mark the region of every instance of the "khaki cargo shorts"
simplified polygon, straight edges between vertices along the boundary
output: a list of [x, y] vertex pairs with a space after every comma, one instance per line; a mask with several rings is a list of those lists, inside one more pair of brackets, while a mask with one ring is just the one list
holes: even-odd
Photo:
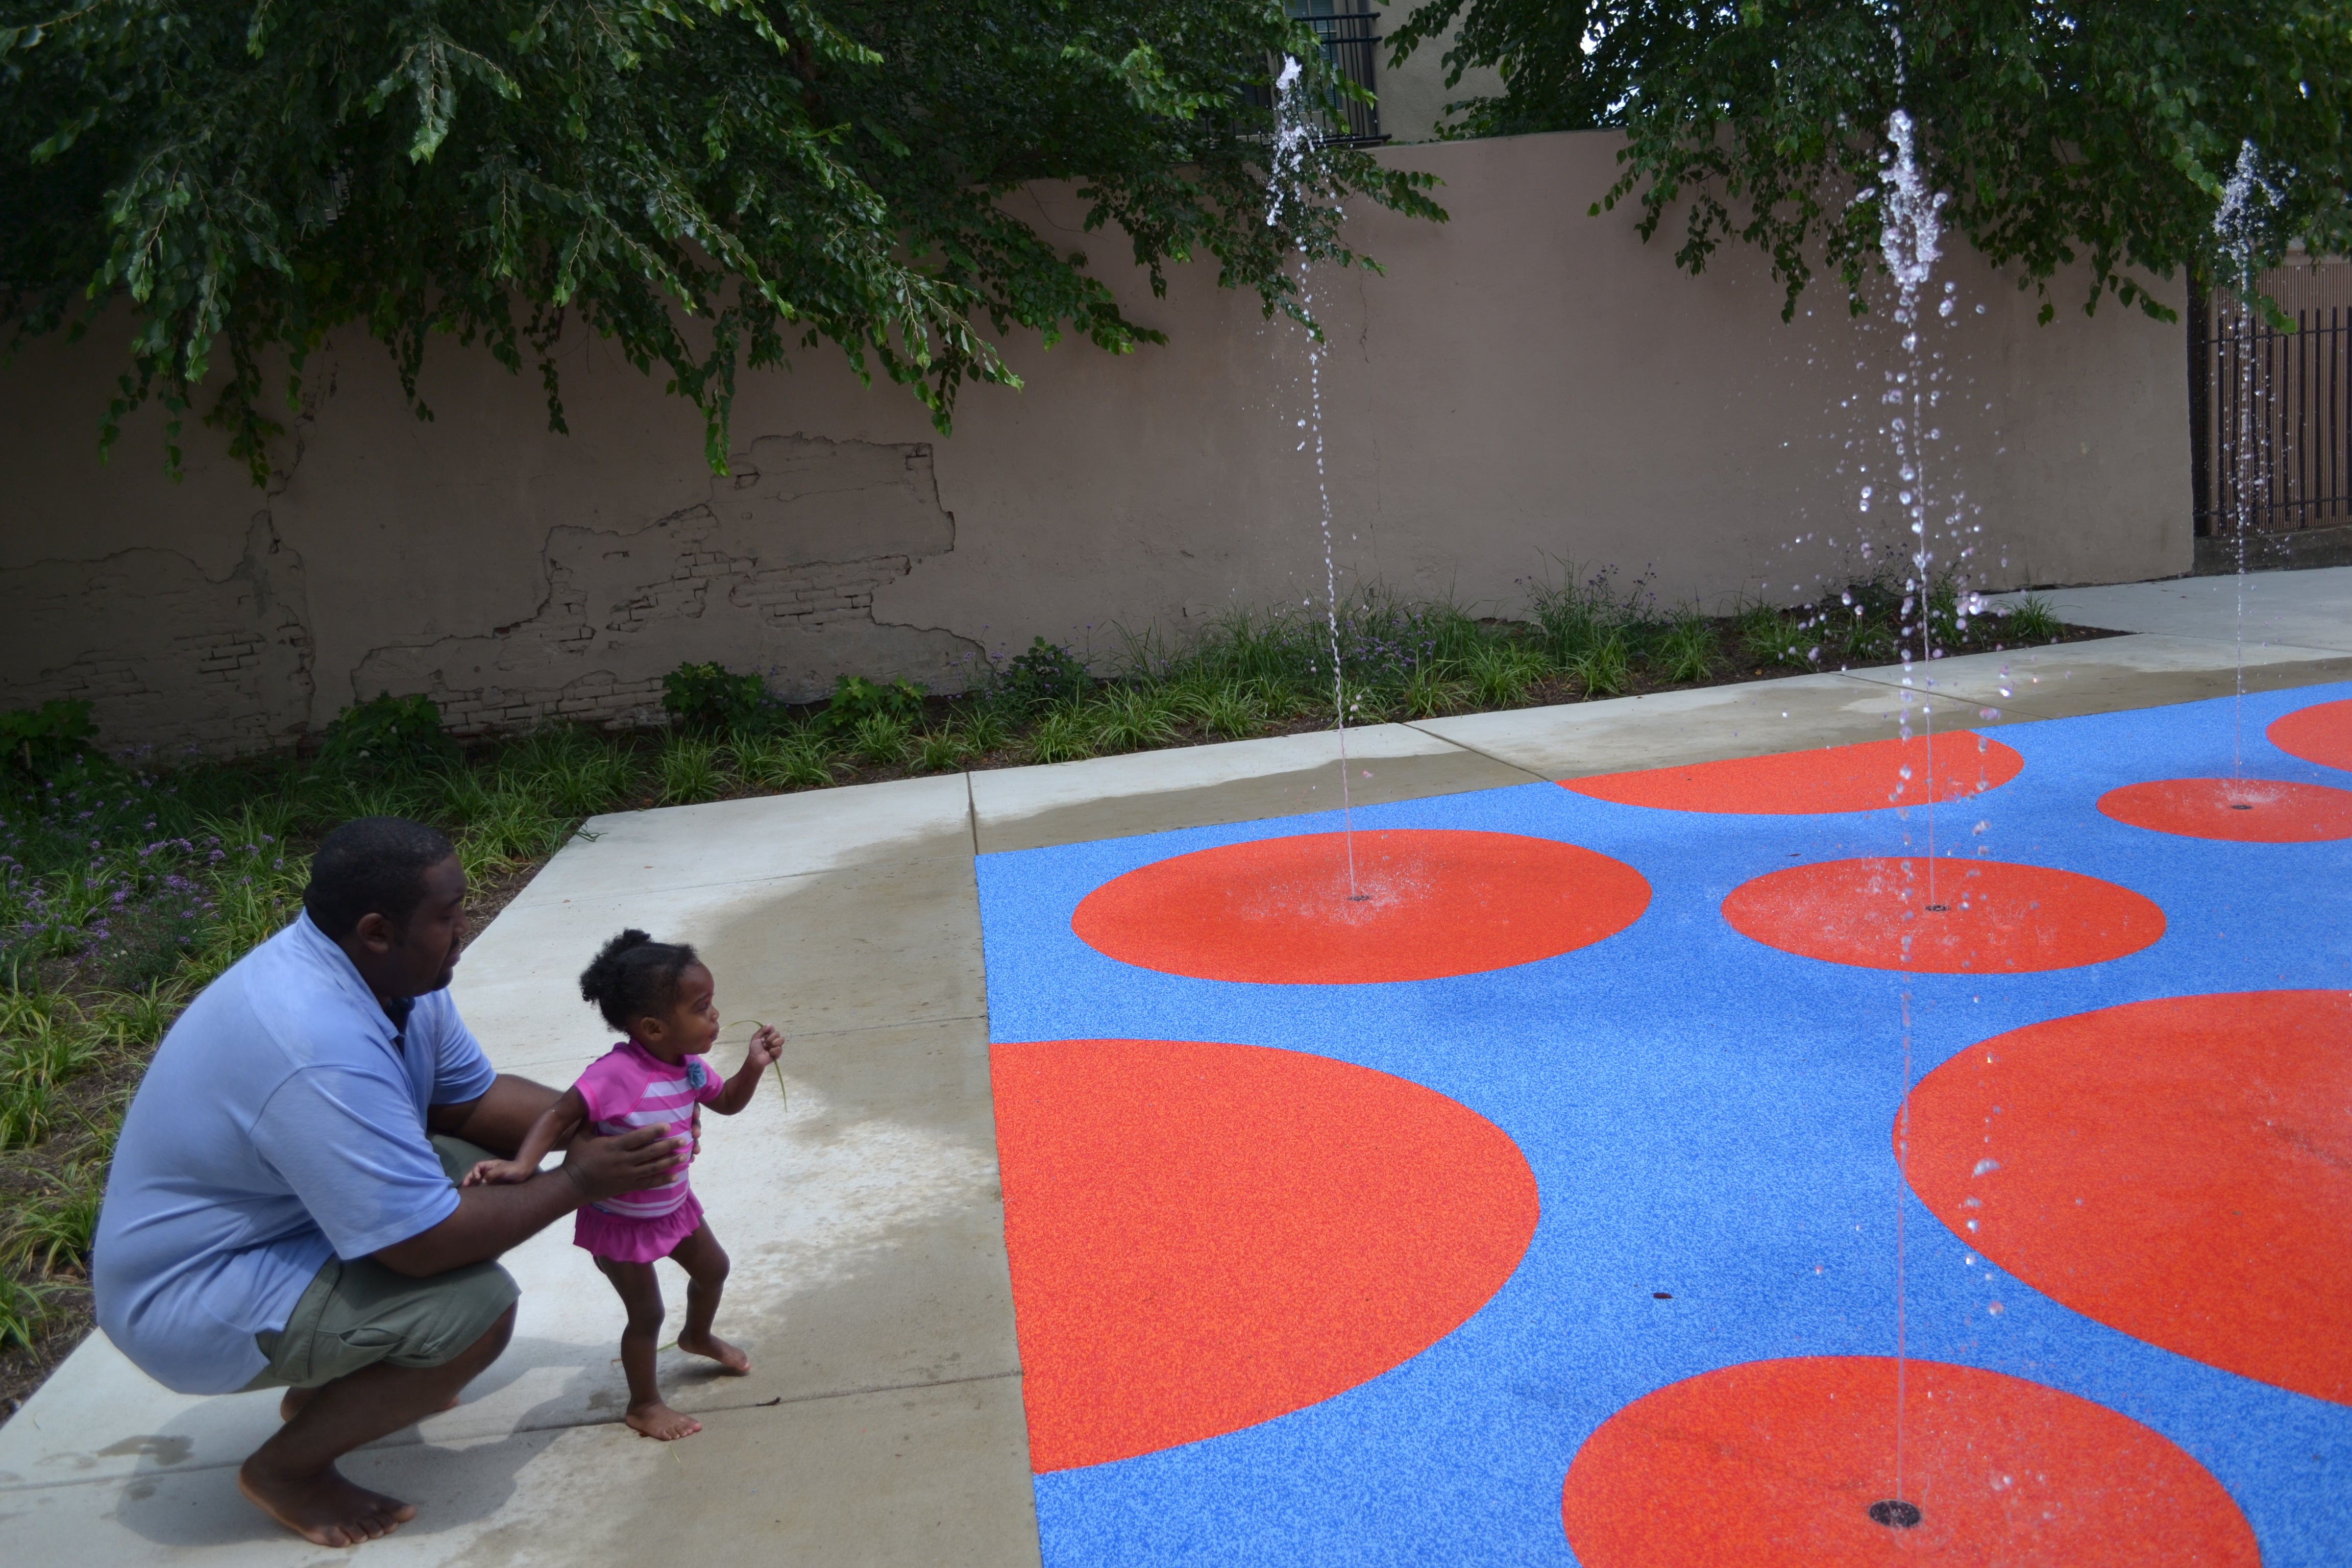
[[[301, 1296], [281, 1331], [257, 1333], [256, 1342], [269, 1363], [247, 1387], [313, 1388], [380, 1362], [416, 1368], [444, 1365], [481, 1338], [520, 1297], [515, 1280], [496, 1262], [481, 1262], [425, 1278], [404, 1276], [369, 1258], [348, 1261], [331, 1257]], [[434, 1134], [432, 1142], [453, 1183], [491, 1152], [457, 1139]]]

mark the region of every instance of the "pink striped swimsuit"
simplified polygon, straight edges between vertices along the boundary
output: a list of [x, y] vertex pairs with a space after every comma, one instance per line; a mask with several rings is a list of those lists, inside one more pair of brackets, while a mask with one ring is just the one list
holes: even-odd
[[[663, 1126], [671, 1135], [689, 1136], [695, 1106], [719, 1099], [726, 1084], [704, 1057], [688, 1057], [677, 1065], [663, 1061], [632, 1041], [624, 1040], [589, 1067], [573, 1086], [583, 1098], [593, 1132], [609, 1137], [650, 1125]], [[596, 1256], [628, 1262], [646, 1262], [667, 1255], [699, 1226], [704, 1214], [688, 1184], [689, 1146], [663, 1185], [608, 1197], [577, 1210], [574, 1242]]]

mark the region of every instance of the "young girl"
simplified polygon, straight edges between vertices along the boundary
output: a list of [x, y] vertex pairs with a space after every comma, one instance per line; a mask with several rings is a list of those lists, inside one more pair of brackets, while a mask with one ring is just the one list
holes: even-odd
[[[751, 1037], [743, 1064], [732, 1079], [722, 1082], [702, 1056], [720, 1030], [713, 978], [689, 945], [659, 943], [633, 928], [612, 939], [581, 977], [582, 994], [629, 1037], [595, 1062], [530, 1128], [514, 1159], [480, 1162], [464, 1184], [521, 1182], [586, 1120], [601, 1136], [660, 1124], [667, 1135], [689, 1134], [696, 1107], [704, 1103], [729, 1116], [743, 1110], [784, 1043], [777, 1031], [764, 1025]], [[687, 1183], [691, 1147], [665, 1185], [608, 1198], [578, 1210], [574, 1237], [615, 1287], [628, 1312], [621, 1352], [630, 1394], [626, 1424], [645, 1436], [667, 1442], [699, 1432], [699, 1422], [666, 1405], [655, 1373], [664, 1306], [653, 1260], [669, 1256], [689, 1274], [687, 1321], [677, 1341], [679, 1350], [713, 1359], [730, 1375], [749, 1373], [749, 1356], [710, 1332], [730, 1264]]]

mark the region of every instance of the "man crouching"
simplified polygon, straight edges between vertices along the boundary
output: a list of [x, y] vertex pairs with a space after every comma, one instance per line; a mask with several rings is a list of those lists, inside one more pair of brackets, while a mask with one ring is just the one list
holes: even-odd
[[93, 1273], [98, 1323], [131, 1361], [175, 1392], [204, 1394], [283, 1386], [283, 1426], [240, 1468], [243, 1494], [287, 1528], [322, 1546], [345, 1546], [386, 1534], [415, 1515], [414, 1506], [354, 1485], [335, 1468], [341, 1455], [447, 1406], [508, 1343], [519, 1288], [494, 1258], [584, 1203], [653, 1184], [686, 1142], [654, 1128], [574, 1142], [562, 1167], [513, 1184], [459, 1188], [456, 1182], [483, 1158], [510, 1157], [555, 1090], [494, 1071], [446, 994], [464, 939], [467, 880], [450, 841], [434, 829], [399, 818], [371, 816], [338, 826], [315, 855], [302, 914], [205, 988], [163, 1039], [121, 1127], [98, 1230]]

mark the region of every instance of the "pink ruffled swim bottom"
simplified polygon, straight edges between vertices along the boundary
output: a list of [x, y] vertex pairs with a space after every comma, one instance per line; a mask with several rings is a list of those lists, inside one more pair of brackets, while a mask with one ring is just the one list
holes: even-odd
[[642, 1263], [667, 1257], [701, 1225], [705, 1211], [690, 1191], [677, 1208], [656, 1218], [642, 1219], [612, 1215], [587, 1205], [576, 1211], [574, 1243], [597, 1257], [621, 1262]]

